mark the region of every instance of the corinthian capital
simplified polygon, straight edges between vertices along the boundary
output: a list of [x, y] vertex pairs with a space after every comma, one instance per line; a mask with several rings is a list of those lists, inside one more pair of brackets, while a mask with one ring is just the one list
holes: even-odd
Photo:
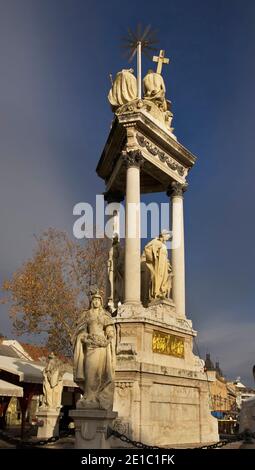
[[132, 151], [127, 151], [123, 152], [124, 162], [127, 168], [133, 167], [140, 168], [143, 164], [144, 163], [144, 159], [140, 150], [130, 150]]
[[187, 183], [183, 184], [176, 181], [173, 181], [170, 186], [167, 192], [167, 195], [170, 196], [183, 196], [183, 194], [187, 189], [188, 185]]

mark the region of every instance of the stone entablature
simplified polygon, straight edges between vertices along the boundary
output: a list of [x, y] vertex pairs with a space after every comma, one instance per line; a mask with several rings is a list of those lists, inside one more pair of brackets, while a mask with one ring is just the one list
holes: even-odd
[[196, 161], [196, 157], [178, 142], [171, 133], [161, 126], [159, 122], [141, 108], [136, 112], [126, 112], [116, 115], [109, 137], [97, 167], [97, 173], [106, 182], [106, 191], [117, 192], [125, 195], [126, 179], [126, 163], [125, 155], [139, 150], [144, 161], [144, 165], [140, 168], [141, 186], [141, 193], [156, 192], [167, 192], [171, 182], [176, 181], [185, 185], [187, 174]]
[[147, 139], [142, 135], [138, 133], [137, 132], [136, 137], [136, 138], [138, 145], [147, 150], [149, 154], [150, 154], [157, 158], [161, 163], [165, 163], [167, 167], [168, 167], [172, 170], [177, 172], [178, 175], [184, 178], [185, 178], [188, 172], [188, 169], [186, 168], [181, 164], [180, 164], [174, 159], [161, 150], [160, 148], [156, 146], [148, 139]]

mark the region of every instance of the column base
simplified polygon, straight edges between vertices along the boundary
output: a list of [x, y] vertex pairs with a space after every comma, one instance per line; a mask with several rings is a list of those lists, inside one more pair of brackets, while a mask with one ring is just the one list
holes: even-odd
[[160, 305], [165, 306], [171, 307], [175, 308], [175, 305], [172, 299], [168, 298], [164, 298], [160, 299], [154, 299], [150, 301], [149, 300], [148, 307], [152, 307]]
[[111, 411], [103, 410], [95, 410], [77, 409], [69, 411], [69, 416], [74, 419], [75, 425], [75, 448], [80, 449], [111, 449], [110, 438], [107, 439], [107, 430], [108, 426], [112, 426], [113, 422], [119, 413]]
[[129, 305], [140, 306], [142, 305], [141, 301], [136, 301], [129, 300], [125, 301], [122, 305]]

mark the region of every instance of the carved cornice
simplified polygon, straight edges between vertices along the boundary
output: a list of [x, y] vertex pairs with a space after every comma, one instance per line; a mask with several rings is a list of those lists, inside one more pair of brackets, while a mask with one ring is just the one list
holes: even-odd
[[115, 114], [118, 115], [128, 113], [133, 113], [141, 110], [142, 109], [146, 109], [144, 110], [150, 111], [152, 106], [150, 102], [144, 100], [138, 99], [137, 99], [121, 106], [117, 109]]
[[183, 177], [185, 174], [185, 169], [182, 165], [178, 163], [171, 157], [165, 153], [163, 151], [153, 144], [142, 135], [138, 133], [137, 132], [136, 137], [138, 143], [141, 147], [145, 147], [150, 154], [159, 158], [160, 161], [167, 164], [169, 168], [173, 170], [174, 171], [178, 172], [179, 175]]
[[123, 201], [124, 200], [124, 196], [121, 192], [117, 191], [109, 191], [104, 193], [104, 199], [108, 204], [113, 203], [119, 203]]
[[128, 381], [115, 381], [115, 387], [117, 387], [121, 389], [123, 389], [132, 388], [134, 384], [133, 380], [132, 382]]
[[140, 150], [133, 150], [129, 151], [126, 151], [122, 152], [124, 162], [127, 168], [135, 167], [137, 168], [141, 168], [141, 167], [144, 163], [144, 159]]
[[183, 193], [187, 190], [188, 184], [182, 184], [176, 181], [173, 181], [170, 186], [167, 192], [167, 195], [170, 196], [174, 197], [175, 196], [179, 196], [183, 197]]

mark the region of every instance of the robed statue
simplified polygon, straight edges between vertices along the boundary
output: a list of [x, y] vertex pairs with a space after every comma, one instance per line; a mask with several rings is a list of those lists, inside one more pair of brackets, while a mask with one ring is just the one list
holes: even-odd
[[164, 80], [161, 74], [153, 71], [154, 70], [149, 70], [143, 80], [144, 100], [153, 102], [163, 114], [165, 123], [172, 131], [171, 125], [173, 117], [173, 114], [171, 110], [171, 102], [166, 99], [166, 89], [165, 85]]
[[170, 297], [172, 273], [172, 270], [170, 262], [168, 258], [168, 252], [166, 244], [166, 241], [171, 238], [170, 232], [166, 230], [162, 230], [162, 231], [158, 237], [152, 240], [145, 246], [143, 254], [143, 259], [149, 274], [149, 299], [150, 301], [162, 299], [167, 299]]
[[103, 307], [103, 300], [98, 289], [92, 296], [90, 305], [90, 309], [85, 312], [73, 338], [74, 344], [74, 380], [83, 391], [83, 397], [77, 402], [77, 408], [98, 409], [112, 410], [114, 386], [114, 363], [115, 359], [114, 342], [115, 333], [113, 320], [109, 313]]
[[54, 353], [50, 353], [48, 357], [48, 361], [43, 371], [43, 398], [41, 408], [53, 409], [56, 410], [61, 408], [61, 404], [63, 385], [63, 375], [65, 371], [64, 366], [60, 360], [56, 357]]
[[127, 103], [136, 99], [138, 95], [137, 86], [137, 80], [133, 73], [133, 69], [124, 69], [117, 73], [117, 74], [112, 85], [112, 87], [108, 95], [108, 99], [112, 107], [112, 110], [115, 111], [119, 107]]
[[109, 293], [108, 304], [113, 307], [117, 307], [119, 303], [123, 303], [124, 295], [124, 250], [120, 242], [118, 233], [113, 233], [112, 245], [109, 251], [108, 264], [108, 271]]
[[167, 103], [165, 98], [166, 90], [164, 81], [162, 75], [155, 72], [150, 69], [143, 80], [144, 95], [144, 99], [153, 101], [163, 111], [167, 111]]

